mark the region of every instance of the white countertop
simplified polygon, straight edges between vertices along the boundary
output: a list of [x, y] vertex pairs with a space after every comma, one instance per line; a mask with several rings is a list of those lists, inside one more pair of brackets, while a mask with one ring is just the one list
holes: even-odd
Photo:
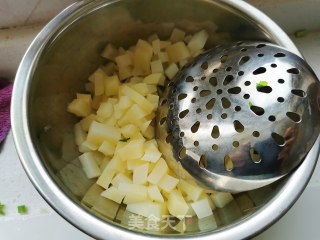
[[[0, 239], [9, 240], [18, 240], [22, 239], [33, 240], [88, 240], [92, 239], [68, 223], [53, 210], [48, 205], [41, 197], [34, 188], [28, 179], [19, 161], [13, 142], [12, 134], [10, 133], [4, 144], [0, 148], [0, 202], [6, 205], [6, 215], [0, 218]], [[318, 222], [320, 218], [320, 211], [318, 205], [320, 198], [320, 166], [318, 165], [310, 182], [303, 194], [291, 210], [278, 222], [262, 234], [255, 238], [255, 240], [261, 240], [268, 239], [279, 240], [288, 239], [292, 240], [309, 239], [319, 239], [320, 235], [320, 230]], [[320, 75], [320, 32], [314, 32], [303, 38], [294, 40], [310, 64], [314, 69], [319, 77]], [[19, 215], [17, 212], [17, 205], [25, 204], [29, 210], [27, 215]], [[0, 50], [11, 47], [10, 44], [6, 46], [0, 44]], [[5, 37], [0, 35], [0, 40]]]

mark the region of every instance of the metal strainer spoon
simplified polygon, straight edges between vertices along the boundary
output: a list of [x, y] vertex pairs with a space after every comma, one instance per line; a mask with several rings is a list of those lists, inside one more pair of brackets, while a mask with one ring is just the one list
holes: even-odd
[[298, 56], [278, 46], [269, 43], [255, 42], [241, 42], [227, 46], [214, 48], [200, 55], [182, 69], [173, 80], [169, 82], [163, 95], [160, 100], [156, 127], [159, 146], [168, 163], [178, 176], [189, 181], [194, 181], [206, 188], [224, 191], [236, 192], [245, 191], [261, 187], [276, 181], [297, 167], [303, 160], [313, 145], [319, 133], [320, 127], [319, 123], [320, 119], [319, 105], [320, 101], [320, 84], [315, 74], [306, 62]]

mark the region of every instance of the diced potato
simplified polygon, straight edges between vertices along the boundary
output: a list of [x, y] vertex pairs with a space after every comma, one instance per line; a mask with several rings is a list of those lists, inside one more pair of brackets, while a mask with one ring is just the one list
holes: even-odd
[[143, 79], [143, 81], [144, 83], [157, 85], [163, 81], [164, 80], [164, 76], [163, 73], [153, 73], [149, 75]]
[[128, 86], [126, 85], [124, 85], [120, 88], [122, 93], [130, 98], [131, 98], [132, 101], [139, 105], [139, 107], [140, 107], [145, 110], [147, 114], [152, 112], [153, 108], [152, 104], [144, 97], [140, 94]]
[[101, 96], [94, 96], [92, 100], [91, 106], [93, 110], [97, 110], [99, 107], [104, 97], [104, 95], [99, 95]]
[[162, 158], [161, 157], [152, 171], [149, 175], [148, 178], [148, 182], [149, 182], [155, 185], [159, 182], [162, 177], [166, 174], [168, 170], [168, 166], [164, 159]]
[[128, 66], [133, 65], [133, 61], [130, 55], [131, 54], [125, 53], [127, 54], [120, 55], [116, 57], [115, 58], [115, 62], [117, 63], [118, 67], [124, 67]]
[[203, 192], [203, 188], [200, 188], [200, 187], [193, 184], [189, 183], [182, 179], [180, 179], [179, 183], [179, 187], [187, 196], [187, 198], [193, 201], [197, 201]]
[[105, 119], [110, 117], [113, 113], [113, 108], [114, 108], [112, 104], [109, 102], [102, 102], [100, 105], [100, 106], [97, 111], [97, 115], [100, 117], [105, 118]]
[[75, 141], [78, 146], [82, 144], [85, 141], [87, 133], [86, 135], [86, 133], [82, 128], [80, 122], [74, 125], [74, 129]]
[[133, 67], [131, 66], [119, 66], [119, 79], [122, 81], [132, 76], [133, 74]]
[[110, 142], [111, 141], [104, 141], [100, 146], [98, 149], [98, 151], [102, 153], [106, 156], [113, 156], [115, 151], [115, 144]]
[[172, 32], [170, 37], [170, 41], [174, 43], [181, 41], [183, 41], [185, 36], [185, 32], [177, 28], [174, 28]]
[[104, 124], [99, 123], [95, 121], [93, 121], [89, 129], [87, 139], [86, 141], [96, 147], [96, 149], [106, 140], [108, 140], [115, 143], [118, 142], [121, 137], [120, 129]]
[[100, 96], [104, 94], [104, 78], [94, 78], [93, 82], [94, 86], [94, 95], [96, 96]]
[[119, 119], [118, 124], [121, 127], [126, 126], [124, 125], [130, 124], [139, 125], [145, 121], [142, 121], [143, 117], [145, 117], [147, 114], [144, 110], [140, 108], [138, 104], [133, 104], [127, 112]]
[[101, 193], [101, 196], [109, 199], [115, 202], [120, 204], [125, 196], [125, 194], [121, 193], [116, 187], [112, 186], [111, 187]]
[[106, 217], [112, 220], [115, 218], [118, 211], [120, 205], [117, 203], [113, 201], [108, 199], [101, 196], [100, 195], [97, 199], [97, 200], [92, 207], [93, 210]]
[[187, 228], [186, 229], [186, 224], [185, 219], [182, 219], [182, 221], [181, 219], [177, 225], [176, 224], [174, 228], [177, 232], [181, 233], [184, 233], [185, 232]]
[[208, 38], [208, 34], [206, 30], [201, 30], [201, 31], [193, 35], [189, 42], [188, 43], [188, 47], [191, 53], [193, 53], [197, 51], [202, 49], [204, 46]]
[[159, 103], [159, 95], [152, 94], [148, 94], [147, 97], [146, 97], [149, 102], [152, 103], [154, 107], [154, 111], [156, 111], [157, 108]]
[[120, 81], [117, 75], [112, 75], [114, 76], [106, 77], [104, 80], [104, 91], [106, 96], [114, 96], [118, 94], [120, 83]]
[[102, 171], [103, 173], [103, 171], [110, 162], [111, 159], [108, 157], [104, 157], [100, 166], [101, 173]]
[[147, 181], [148, 172], [149, 164], [147, 163], [140, 166], [134, 168], [133, 173], [133, 184], [145, 184]]
[[115, 157], [114, 157], [105, 168], [100, 176], [97, 181], [97, 184], [101, 186], [106, 189], [108, 188], [113, 178], [116, 174], [117, 172], [121, 172], [118, 170], [121, 170], [122, 166], [122, 161]]
[[133, 77], [131, 77], [128, 82], [133, 84], [136, 83], [141, 83], [144, 78], [143, 77], [139, 77], [135, 76]]
[[93, 114], [91, 114], [81, 120], [80, 122], [81, 126], [84, 131], [88, 131], [90, 126], [92, 122], [96, 120], [96, 116]]
[[179, 179], [173, 177], [167, 174], [163, 176], [159, 182], [158, 185], [161, 189], [167, 192], [169, 192], [173, 190], [177, 185], [179, 183]]
[[123, 47], [119, 47], [121, 48], [118, 48], [118, 55], [121, 55], [126, 53], [126, 51]]
[[169, 193], [167, 205], [168, 209], [170, 214], [176, 217], [181, 220], [185, 217], [187, 212], [188, 212], [189, 207], [182, 195], [179, 191], [174, 189]]
[[164, 201], [164, 199], [157, 185], [152, 185], [148, 187], [148, 197], [153, 201], [160, 202], [158, 203], [163, 203]]
[[156, 61], [152, 61], [150, 64], [151, 68], [151, 72], [154, 73], [160, 73], [164, 72], [163, 65], [162, 66], [162, 61], [160, 60], [154, 60]]
[[122, 161], [124, 161], [132, 159], [138, 159], [142, 157], [144, 153], [144, 140], [140, 139], [130, 139], [125, 146], [120, 149], [117, 150], [115, 154], [119, 156]]
[[126, 138], [132, 138], [138, 134], [140, 130], [139, 129], [136, 125], [130, 124], [128, 124], [121, 128], [121, 132], [122, 136], [124, 136]]
[[145, 164], [146, 162], [139, 159], [133, 159], [131, 160], [127, 160], [127, 168], [130, 172], [131, 171], [135, 168]]
[[92, 207], [96, 201], [99, 196], [100, 196], [101, 192], [103, 192], [103, 188], [96, 184], [93, 184], [88, 190], [85, 194], [81, 201], [83, 203], [89, 207]]
[[88, 79], [89, 79], [90, 82], [94, 82], [98, 80], [99, 81], [103, 81], [107, 76], [105, 72], [100, 68], [98, 68], [94, 73], [90, 75]]
[[123, 110], [125, 110], [129, 108], [132, 104], [132, 102], [128, 96], [121, 96], [119, 100], [118, 107]]
[[191, 203], [188, 203], [189, 208], [187, 214], [186, 212], [186, 216], [192, 217], [197, 215], [196, 214], [192, 207], [191, 208]]
[[145, 131], [143, 132], [143, 136], [148, 139], [154, 139], [155, 135], [155, 128], [153, 126], [149, 125]]
[[195, 212], [198, 218], [201, 219], [205, 217], [209, 216], [213, 214], [207, 198], [204, 198], [202, 199], [190, 204], [193, 209]]
[[144, 97], [150, 93], [150, 87], [149, 89], [148, 84], [144, 83], [138, 83], [136, 84], [135, 84], [131, 86], [132, 88], [133, 89], [143, 96], [144, 96]]
[[222, 208], [232, 201], [233, 201], [233, 195], [232, 197], [231, 193], [225, 192], [215, 192], [217, 193], [213, 194], [210, 196], [214, 203], [218, 208]]
[[85, 101], [87, 100], [76, 98], [78, 99], [74, 99], [71, 103], [69, 103], [68, 107], [68, 111], [71, 113], [75, 114], [75, 115], [80, 117], [84, 117], [88, 116], [91, 112], [91, 101]]
[[154, 216], [158, 218], [159, 220], [164, 217], [163, 216], [167, 215], [166, 205], [162, 203], [156, 203], [148, 201], [144, 201], [146, 202], [134, 203], [132, 203], [128, 204], [126, 210], [127, 210], [133, 213], [146, 217]]
[[140, 39], [137, 44], [135, 49], [133, 61], [134, 63], [134, 68], [133, 72], [136, 73], [133, 75], [145, 75], [150, 73], [150, 61], [152, 57], [153, 51], [153, 49], [148, 42], [145, 41]]
[[169, 61], [169, 57], [167, 53], [168, 52], [160, 52], [158, 53], [159, 61], [160, 59], [162, 63], [165, 63]]
[[133, 184], [127, 183], [120, 183], [118, 187], [118, 190], [125, 195], [124, 203], [128, 204], [129, 203], [139, 202], [146, 201], [147, 199], [147, 187], [142, 185]]
[[167, 68], [166, 67], [165, 74], [170, 80], [178, 73], [179, 69], [175, 63], [170, 64]]
[[184, 59], [186, 60], [183, 60], [179, 61], [179, 67], [182, 68], [188, 63], [188, 60]]
[[160, 40], [158, 39], [152, 41], [152, 46], [154, 54], [158, 54], [160, 51]]
[[169, 41], [160, 41], [160, 48], [161, 50], [167, 48], [170, 44], [171, 46], [171, 42]]
[[126, 175], [122, 173], [118, 173], [112, 180], [111, 182], [113, 186], [117, 187], [118, 188], [120, 183], [130, 183], [130, 184], [132, 183], [132, 179], [130, 178]]
[[152, 162], [157, 162], [160, 158], [162, 154], [161, 154], [156, 146], [148, 141], [148, 142], [145, 143], [144, 146], [145, 153], [144, 154], [141, 158], [141, 160]]
[[176, 43], [172, 45], [171, 45], [166, 48], [166, 51], [168, 55], [170, 63], [171, 62], [176, 63], [182, 60], [184, 60], [190, 57], [190, 53], [187, 47], [184, 42], [181, 41]]
[[105, 48], [102, 53], [101, 56], [107, 59], [109, 59], [113, 61], [115, 60], [115, 58], [118, 54], [118, 50], [113, 45], [109, 43]]
[[98, 177], [99, 175], [100, 177], [101, 172], [97, 162], [95, 159], [94, 154], [91, 152], [87, 152], [79, 156], [79, 159], [83, 169], [86, 175], [89, 179]]

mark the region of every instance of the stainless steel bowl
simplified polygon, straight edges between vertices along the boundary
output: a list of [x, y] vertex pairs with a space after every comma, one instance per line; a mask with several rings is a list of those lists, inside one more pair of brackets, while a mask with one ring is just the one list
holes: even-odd
[[[164, 0], [160, 1], [142, 0], [97, 0], [77, 2], [66, 9], [50, 22], [40, 33], [32, 43], [22, 61], [16, 77], [12, 103], [12, 126], [17, 149], [24, 167], [31, 180], [40, 193], [57, 212], [74, 225], [91, 236], [101, 239], [169, 239], [173, 238], [200, 239], [241, 239], [253, 236], [264, 230], [277, 220], [292, 206], [306, 186], [316, 164], [319, 148], [319, 138], [303, 163], [294, 173], [277, 183], [254, 191], [236, 195], [235, 200], [224, 208], [214, 211], [219, 225], [214, 231], [211, 227], [201, 228], [196, 220], [184, 235], [173, 231], [167, 231], [162, 233], [131, 230], [126, 225], [119, 223], [119, 219], [112, 220], [92, 212], [80, 203], [82, 195], [93, 182], [85, 179], [81, 169], [77, 164], [72, 164], [78, 155], [76, 148], [73, 142], [72, 127], [76, 119], [66, 112], [67, 103], [74, 98], [76, 92], [83, 90], [85, 81], [91, 72], [102, 62], [99, 53], [106, 42], [112, 42], [120, 46], [129, 46], [135, 43], [138, 38], [145, 38], [151, 33], [156, 32], [163, 37], [168, 36], [173, 24], [192, 33], [205, 27], [210, 32], [209, 47], [221, 42], [240, 40], [260, 40], [269, 41], [280, 45], [299, 55], [297, 49], [285, 33], [271, 20], [259, 11], [243, 1], [235, 0]], [[245, 211], [241, 201], [242, 196], [250, 197], [255, 205]]]

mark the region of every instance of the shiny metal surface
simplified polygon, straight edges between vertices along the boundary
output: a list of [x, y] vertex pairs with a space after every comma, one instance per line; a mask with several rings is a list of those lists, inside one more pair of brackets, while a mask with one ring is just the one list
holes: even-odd
[[[30, 179], [40, 193], [52, 207], [68, 221], [83, 231], [98, 239], [117, 239], [121, 240], [134, 239], [144, 240], [157, 239], [198, 239], [202, 240], [217, 239], [243, 239], [255, 235], [269, 226], [283, 215], [297, 199], [307, 184], [315, 166], [319, 150], [319, 139], [298, 170], [275, 185], [262, 188], [258, 192], [252, 191], [243, 194], [254, 196], [254, 207], [245, 213], [235, 201], [228, 207], [220, 209], [215, 213], [219, 227], [214, 231], [210, 226], [205, 229], [199, 229], [199, 222], [194, 221], [190, 230], [183, 234], [175, 232], [142, 232], [138, 230], [130, 230], [128, 226], [114, 219], [95, 214], [81, 204], [81, 198], [90, 182], [81, 177], [82, 169], [75, 164], [72, 173], [60, 171], [77, 157], [78, 153], [72, 144], [72, 129], [76, 119], [70, 117], [66, 110], [67, 103], [74, 98], [75, 93], [83, 90], [83, 84], [91, 72], [102, 62], [99, 56], [102, 47], [107, 42], [128, 46], [135, 43], [139, 37], [146, 38], [150, 33], [157, 32], [160, 37], [166, 37], [171, 30], [172, 23], [187, 31], [191, 32], [206, 28], [210, 34], [208, 47], [213, 47], [217, 40], [224, 42], [251, 39], [270, 41], [280, 45], [299, 55], [299, 52], [287, 35], [271, 20], [262, 13], [245, 2], [237, 0], [184, 0], [142, 1], [136, 0], [126, 1], [97, 0], [93, 1], [79, 1], [67, 8], [49, 23], [33, 41], [22, 61], [16, 76], [12, 102], [12, 127], [18, 154]], [[230, 40], [223, 38], [225, 33], [230, 34]], [[218, 27], [219, 34], [215, 33]], [[154, 9], [158, 9], [156, 15]]]
[[287, 174], [299, 165], [311, 148], [319, 134], [320, 124], [320, 111], [319, 107], [320, 85], [316, 75], [307, 63], [300, 57], [276, 45], [264, 42], [240, 42], [229, 45], [214, 48], [202, 54], [186, 65], [168, 85], [161, 99], [157, 119], [157, 130], [159, 146], [172, 167], [183, 178], [190, 178], [190, 174], [195, 181], [208, 188], [225, 191], [238, 192], [250, 190], [264, 186], [279, 179]]

